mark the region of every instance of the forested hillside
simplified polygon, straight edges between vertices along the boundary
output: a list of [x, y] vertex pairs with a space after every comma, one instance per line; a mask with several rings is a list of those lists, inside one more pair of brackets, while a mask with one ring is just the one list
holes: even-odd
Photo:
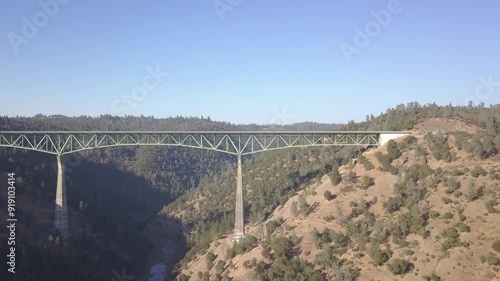
[[[423, 106], [413, 103], [391, 109], [377, 117], [368, 117], [367, 121], [359, 123], [351, 122], [342, 129], [349, 130], [413, 130], [415, 134], [420, 134], [425, 145], [416, 146], [416, 140], [409, 139], [396, 146], [393, 141], [390, 146], [398, 148], [372, 157], [372, 161], [366, 161], [362, 150], [354, 148], [296, 149], [263, 154], [245, 161], [244, 168], [245, 206], [247, 230], [252, 234], [240, 245], [228, 248], [234, 221], [235, 169], [222, 176], [202, 180], [198, 188], [182, 196], [162, 211], [165, 216], [179, 218], [189, 227], [188, 238], [191, 250], [183, 261], [180, 279], [203, 280], [247, 280], [242, 277], [261, 280], [355, 280], [360, 276], [359, 267], [351, 267], [352, 261], [343, 258], [340, 250], [323, 254], [335, 264], [323, 264], [328, 268], [338, 268], [332, 272], [327, 271], [314, 260], [303, 256], [304, 250], [300, 241], [307, 238], [293, 235], [293, 223], [284, 226], [282, 236], [270, 235], [288, 219], [278, 218], [276, 212], [283, 209], [287, 216], [297, 217], [293, 221], [307, 222], [309, 214], [316, 213], [319, 202], [308, 200], [308, 195], [333, 200], [338, 196], [336, 189], [317, 192], [314, 187], [322, 184], [321, 177], [328, 174], [335, 185], [341, 182], [347, 186], [341, 190], [348, 190], [351, 186], [366, 190], [388, 174], [400, 179], [403, 185], [408, 184], [410, 169], [401, 170], [393, 163], [399, 163], [405, 151], [416, 154], [447, 163], [470, 157], [481, 167], [483, 160], [498, 161], [497, 155], [500, 150], [500, 109], [498, 105], [487, 108], [483, 106], [458, 107], [429, 105]], [[357, 214], [352, 219], [366, 212], [367, 224], [352, 224], [349, 236], [353, 237], [364, 232], [368, 236], [354, 242], [342, 240], [345, 234], [345, 223], [340, 224], [343, 230], [340, 236], [333, 232], [323, 232], [327, 241], [339, 239], [342, 246], [333, 247], [355, 247], [359, 252], [356, 257], [369, 256], [364, 249], [369, 248], [371, 234], [381, 230], [374, 229], [379, 213], [373, 214], [365, 211], [372, 202], [359, 203], [359, 198], [352, 198], [351, 206]], [[412, 180], [414, 185], [421, 185], [436, 177], [432, 185], [447, 181], [438, 169], [416, 163], [412, 168], [417, 174]], [[396, 204], [398, 211], [408, 200], [408, 212], [426, 196], [426, 192], [414, 194], [402, 187], [394, 187], [401, 195], [383, 203], [389, 206]], [[256, 270], [253, 275], [241, 275], [244, 258], [233, 260], [234, 256], [252, 249], [262, 249], [263, 260], [249, 261], [243, 267]], [[404, 234], [396, 234], [397, 239], [404, 239], [407, 235], [425, 230], [424, 226], [408, 226], [409, 230], [402, 230]], [[370, 176], [348, 172], [361, 165], [362, 171], [381, 171]], [[335, 215], [319, 214], [327, 224], [336, 219]], [[403, 261], [394, 259], [394, 273], [397, 267], [406, 268]], [[490, 179], [495, 180], [498, 166], [488, 167], [492, 169]], [[418, 214], [427, 216], [429, 210], [419, 210]], [[388, 188], [392, 191], [392, 183], [388, 182]], [[274, 249], [282, 243], [284, 248]], [[284, 254], [271, 254], [274, 250]], [[281, 275], [287, 272], [297, 275]], [[427, 179], [427, 175], [438, 174]]]

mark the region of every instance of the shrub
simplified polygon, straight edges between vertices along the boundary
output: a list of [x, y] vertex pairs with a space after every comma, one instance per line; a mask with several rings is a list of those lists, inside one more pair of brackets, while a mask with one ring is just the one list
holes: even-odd
[[389, 172], [393, 175], [397, 175], [399, 173], [399, 169], [396, 167], [392, 165], [390, 165], [389, 170]]
[[440, 216], [439, 212], [432, 210], [428, 212], [430, 213], [428, 214], [430, 218], [435, 219]]
[[360, 185], [359, 183], [359, 188], [365, 190], [374, 185], [374, 183], [375, 183], [373, 178], [365, 175], [366, 176], [363, 176]]
[[446, 197], [442, 197], [442, 200], [444, 204], [451, 204], [449, 203], [453, 202], [450, 198]]
[[500, 240], [496, 240], [492, 245], [492, 247], [495, 251], [500, 252]]
[[450, 152], [450, 148], [448, 144], [447, 137], [440, 132], [439, 132], [435, 135], [429, 132], [424, 138], [424, 139], [427, 143], [428, 144], [433, 156], [437, 160], [445, 160], [443, 161], [449, 162], [452, 160], [452, 156]]
[[226, 258], [231, 259], [240, 254], [245, 253], [249, 251], [257, 246], [258, 242], [257, 238], [254, 237], [250, 235], [246, 235], [245, 238], [238, 243], [234, 243], [233, 245], [234, 246], [227, 249]]
[[495, 254], [491, 253], [490, 253], [486, 256], [481, 256], [481, 258], [480, 258], [482, 262], [487, 262], [489, 265], [496, 266], [500, 265], [500, 258], [498, 258]]
[[387, 154], [391, 162], [394, 160], [399, 158], [402, 154], [397, 144], [394, 140], [389, 140], [387, 144]]
[[403, 206], [403, 202], [401, 198], [402, 197], [390, 197], [387, 201], [383, 203], [383, 207], [385, 208], [387, 213], [392, 213], [397, 211]]
[[409, 212], [399, 215], [399, 224], [402, 232], [405, 236], [411, 233], [420, 234], [418, 235], [425, 236], [426, 234], [425, 226], [427, 225], [427, 219], [428, 219], [426, 215], [421, 213], [418, 207], [418, 205], [414, 205]]
[[405, 255], [413, 255], [414, 253], [415, 252], [410, 249], [406, 249], [404, 252]]
[[398, 147], [399, 149], [405, 151], [403, 150], [408, 150], [412, 148], [418, 141], [418, 140], [416, 137], [412, 136], [408, 136], [402, 140], [399, 144]]
[[325, 191], [324, 194], [324, 198], [329, 201], [333, 199], [335, 199], [336, 196], [334, 195], [329, 191]]
[[462, 245], [459, 238], [459, 234], [457, 230], [455, 228], [451, 227], [442, 231], [441, 236], [446, 239], [443, 243], [442, 246], [442, 250], [445, 251], [452, 248], [457, 247]]
[[269, 235], [275, 231], [278, 227], [282, 225], [284, 221], [282, 217], [281, 217], [276, 220], [273, 220], [267, 223], [266, 226], [266, 231], [267, 235]]
[[476, 166], [475, 168], [470, 171], [471, 177], [472, 175], [475, 179], [476, 178], [480, 176], [484, 176], [488, 174], [487, 173], [481, 166]]
[[298, 205], [296, 201], [292, 202], [292, 203], [290, 207], [290, 210], [293, 217], [296, 217], [298, 214]]
[[357, 182], [357, 178], [358, 178], [356, 173], [352, 170], [350, 170], [346, 173], [345, 178], [346, 182], [350, 184], [355, 184]]
[[462, 222], [458, 222], [460, 223], [455, 224], [455, 227], [461, 232], [468, 232], [466, 233], [470, 232], [470, 227]]
[[412, 270], [414, 266], [411, 262], [401, 259], [398, 258], [398, 259], [393, 260], [392, 262], [388, 264], [388, 267], [389, 271], [395, 275], [403, 275]]
[[347, 247], [350, 241], [349, 237], [340, 232], [338, 232], [332, 231], [332, 239], [336, 246], [339, 247]]
[[450, 212], [446, 212], [443, 216], [442, 218], [445, 219], [451, 219], [453, 218], [453, 214]]
[[217, 273], [222, 274], [224, 272], [226, 264], [224, 261], [220, 260], [219, 260], [216, 265], [216, 271]]
[[312, 239], [314, 242], [317, 248], [320, 249], [326, 244], [328, 244], [332, 242], [332, 233], [330, 229], [326, 228], [323, 232], [319, 232], [315, 227], [312, 231]]
[[329, 176], [333, 185], [335, 186], [339, 184], [341, 181], [341, 177], [340, 173], [338, 169], [339, 167], [336, 165], [335, 164], [332, 168], [332, 169], [329, 174]]
[[215, 261], [216, 257], [216, 255], [211, 252], [208, 252], [206, 256], [206, 260], [207, 270], [210, 271], [213, 266], [213, 262]]
[[379, 245], [375, 243], [376, 244], [372, 244], [369, 250], [369, 255], [373, 260], [376, 265], [380, 266], [382, 265], [389, 260], [392, 255], [392, 251], [390, 249], [382, 250], [380, 249]]
[[475, 181], [471, 180], [472, 181], [469, 181], [466, 197], [468, 201], [473, 201], [481, 197], [483, 191], [483, 187], [482, 186], [478, 188], [479, 187], [476, 187]]
[[446, 191], [447, 194], [451, 194], [458, 190], [460, 187], [460, 183], [457, 179], [456, 177], [452, 176], [447, 179], [446, 184], [448, 188]]
[[433, 272], [431, 276], [424, 276], [424, 280], [427, 281], [440, 281], [442, 280], [441, 277], [437, 275], [437, 274]]
[[492, 199], [488, 201], [485, 204], [486, 208], [488, 212], [493, 214], [497, 212], [495, 207], [498, 205], [498, 201], [494, 199]]
[[357, 155], [357, 159], [360, 164], [364, 164], [367, 160], [367, 159], [364, 155], [362, 151], [359, 151]]
[[332, 215], [328, 215], [323, 218], [323, 219], [328, 222], [330, 222], [334, 220], [336, 218]]
[[366, 172], [367, 171], [374, 169], [374, 165], [368, 160], [366, 160], [363, 164], [363, 166]]
[[305, 216], [308, 215], [310, 209], [310, 205], [307, 203], [306, 198], [302, 193], [298, 198], [298, 209], [299, 213]]
[[382, 154], [381, 152], [377, 152], [375, 155], [378, 161], [381, 166], [380, 169], [383, 171], [389, 171], [390, 165], [392, 161], [387, 154]]

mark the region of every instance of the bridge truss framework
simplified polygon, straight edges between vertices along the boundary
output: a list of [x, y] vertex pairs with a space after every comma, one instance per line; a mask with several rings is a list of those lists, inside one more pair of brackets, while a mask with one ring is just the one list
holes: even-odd
[[350, 131], [196, 131], [0, 131], [0, 147], [6, 147], [36, 151], [56, 155], [58, 163], [58, 175], [54, 226], [62, 233], [64, 245], [67, 245], [69, 234], [67, 214], [65, 181], [63, 155], [94, 149], [125, 146], [164, 146], [194, 148], [216, 151], [238, 156], [235, 221], [234, 238], [237, 241], [244, 237], [243, 191], [242, 176], [242, 156], [267, 151], [289, 148], [339, 146], [379, 146], [389, 139], [409, 134], [405, 132]]

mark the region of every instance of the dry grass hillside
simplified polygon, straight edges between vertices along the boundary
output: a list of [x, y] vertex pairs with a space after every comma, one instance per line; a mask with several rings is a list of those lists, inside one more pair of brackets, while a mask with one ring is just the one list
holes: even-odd
[[[384, 146], [367, 150], [363, 155], [365, 159], [355, 159], [350, 163], [339, 168], [342, 181], [334, 186], [329, 175], [323, 176], [320, 181], [303, 189], [283, 205], [277, 208], [267, 220], [247, 227], [246, 234], [259, 239], [254, 248], [242, 250], [233, 257], [228, 256], [228, 251], [232, 246], [231, 235], [212, 243], [206, 254], [197, 256], [180, 271], [192, 280], [207, 279], [209, 270], [210, 280], [257, 280], [266, 278], [255, 278], [255, 272], [265, 270], [278, 260], [273, 243], [278, 243], [277, 237], [286, 237], [292, 240], [297, 249], [293, 254], [314, 269], [320, 271], [324, 280], [500, 280], [500, 246], [495, 250], [492, 244], [500, 238], [500, 167], [500, 154], [484, 160], [474, 157], [456, 146], [457, 131], [476, 132], [478, 128], [460, 121], [430, 119], [417, 126], [410, 138], [405, 137], [395, 140], [399, 153], [385, 169], [380, 162], [380, 155], [390, 155], [395, 146]], [[451, 155], [449, 160], [438, 160], [423, 132], [448, 132], [444, 137]], [[375, 166], [370, 170], [368, 162]]]

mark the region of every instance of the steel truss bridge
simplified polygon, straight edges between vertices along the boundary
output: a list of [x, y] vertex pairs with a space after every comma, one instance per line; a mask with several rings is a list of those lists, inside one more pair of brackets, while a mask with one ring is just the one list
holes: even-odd
[[105, 131], [101, 132], [93, 131], [54, 131], [40, 132], [36, 131], [16, 132], [0, 132], [0, 147], [9, 147], [32, 150], [57, 155], [63, 155], [86, 150], [119, 146], [158, 146], [173, 146], [203, 149], [217, 151], [234, 155], [246, 155], [271, 150], [298, 147], [321, 146], [343, 146], [347, 145], [364, 146], [376, 146], [380, 145], [379, 139], [381, 132], [347, 132], [343, 131], [323, 132], [298, 132], [278, 131], [268, 132], [256, 131], [250, 132], [241, 131], [237, 132], [221, 131], [200, 131], [182, 132], [176, 131], [156, 132], [152, 131], [148, 132]]
[[23, 149], [57, 155], [58, 171], [54, 227], [60, 231], [63, 238], [63, 243], [67, 246], [69, 235], [67, 212], [65, 180], [63, 156], [69, 154], [94, 149], [125, 146], [165, 146], [195, 148], [221, 152], [238, 156], [235, 221], [234, 238], [237, 241], [244, 237], [242, 166], [241, 156], [267, 151], [290, 148], [338, 146], [379, 146], [394, 138], [410, 134], [406, 132], [351, 131], [0, 131], [0, 147]]

